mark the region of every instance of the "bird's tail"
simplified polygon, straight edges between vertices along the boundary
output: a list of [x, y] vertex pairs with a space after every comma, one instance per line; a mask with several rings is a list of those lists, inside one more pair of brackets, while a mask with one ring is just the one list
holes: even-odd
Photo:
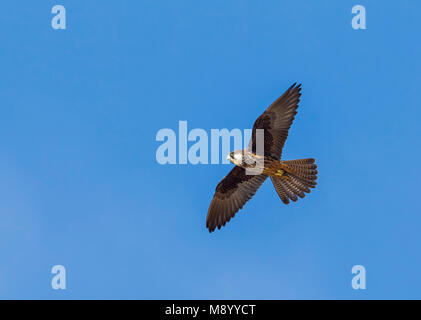
[[278, 173], [271, 177], [272, 182], [279, 196], [284, 203], [288, 204], [290, 198], [293, 202], [298, 200], [297, 196], [304, 198], [305, 193], [310, 193], [310, 188], [315, 188], [316, 184], [315, 180], [317, 179], [317, 166], [315, 163], [315, 159], [300, 159], [298, 160], [280, 161]]

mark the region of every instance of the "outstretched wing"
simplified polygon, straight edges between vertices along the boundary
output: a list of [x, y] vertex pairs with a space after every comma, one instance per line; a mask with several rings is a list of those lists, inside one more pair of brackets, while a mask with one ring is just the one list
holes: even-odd
[[217, 226], [219, 229], [227, 223], [249, 199], [250, 200], [267, 177], [266, 175], [247, 175], [244, 168], [236, 166], [221, 181], [216, 188], [215, 193], [208, 210], [206, 225], [210, 232], [214, 231]]
[[299, 99], [301, 95], [301, 83], [297, 87], [295, 82], [285, 93], [274, 102], [270, 106], [255, 122], [252, 131], [252, 137], [247, 148], [255, 153], [260, 151], [256, 149], [256, 129], [264, 129], [264, 155], [267, 156], [269, 155], [278, 160], [281, 158], [282, 150], [285, 142], [288, 136], [288, 131], [292, 123], [297, 112], [296, 110], [298, 106]]

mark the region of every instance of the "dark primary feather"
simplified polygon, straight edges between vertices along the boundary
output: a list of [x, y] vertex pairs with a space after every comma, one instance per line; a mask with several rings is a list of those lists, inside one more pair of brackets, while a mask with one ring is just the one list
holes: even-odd
[[216, 188], [214, 196], [209, 208], [207, 216], [207, 221], [206, 225], [210, 232], [214, 231], [216, 227], [219, 229], [227, 223], [243, 206], [256, 192], [267, 177], [266, 175], [247, 175], [245, 169], [237, 166], [231, 170], [227, 176], [223, 178]]
[[252, 136], [248, 148], [252, 150], [255, 154], [256, 152], [256, 129], [264, 129], [264, 156], [270, 156], [280, 161], [282, 149], [288, 136], [288, 132], [291, 125], [297, 112], [296, 111], [301, 93], [301, 83], [297, 87], [295, 82], [285, 93], [269, 106], [269, 107], [255, 122], [252, 131]]

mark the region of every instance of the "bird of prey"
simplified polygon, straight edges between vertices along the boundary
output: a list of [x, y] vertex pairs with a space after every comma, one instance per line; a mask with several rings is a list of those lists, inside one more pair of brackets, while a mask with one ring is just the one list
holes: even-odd
[[[317, 173], [315, 159], [311, 158], [295, 160], [281, 160], [282, 150], [288, 135], [288, 131], [294, 119], [301, 94], [301, 85], [294, 84], [274, 102], [268, 108], [255, 122], [253, 126], [251, 139], [246, 149], [231, 152], [227, 157], [235, 166], [218, 184], [208, 210], [206, 225], [210, 232], [225, 225], [244, 205], [247, 201], [251, 199], [267, 177], [270, 177], [280, 199], [287, 205], [290, 199], [294, 202], [298, 200], [297, 196], [302, 198], [316, 186]], [[258, 131], [263, 132], [263, 147], [259, 153]], [[258, 170], [253, 174], [254, 169]]]

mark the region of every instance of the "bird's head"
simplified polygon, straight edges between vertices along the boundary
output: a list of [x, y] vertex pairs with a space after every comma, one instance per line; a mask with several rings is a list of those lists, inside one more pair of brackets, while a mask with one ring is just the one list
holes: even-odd
[[227, 161], [228, 160], [232, 163], [238, 166], [242, 166], [241, 165], [243, 161], [243, 151], [241, 150], [235, 150], [237, 151], [230, 152], [227, 157]]

